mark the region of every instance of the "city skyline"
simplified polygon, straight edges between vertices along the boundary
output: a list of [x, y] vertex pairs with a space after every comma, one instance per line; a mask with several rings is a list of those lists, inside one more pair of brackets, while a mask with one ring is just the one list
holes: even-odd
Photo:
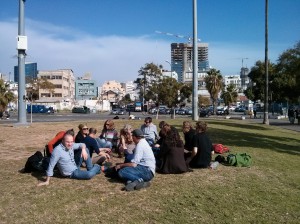
[[[114, 0], [108, 1], [104, 0], [76, 1], [52, 1], [26, 0], [25, 5], [25, 32], [28, 38], [27, 62], [37, 62], [39, 70], [72, 69], [76, 77], [82, 76], [86, 73], [91, 73], [92, 78], [96, 80], [98, 85], [102, 85], [105, 81], [114, 80], [121, 82], [135, 80], [138, 76], [138, 70], [147, 63], [163, 64], [164, 68], [170, 70], [170, 65], [165, 61], [170, 61], [170, 53], [171, 43], [186, 43], [188, 39], [156, 33], [155, 31], [165, 32], [187, 36], [192, 36], [192, 1], [182, 0], [152, 0], [150, 5], [147, 0]], [[265, 0], [241, 1], [220, 1], [198, 0], [198, 37], [203, 42], [209, 44], [209, 65], [221, 71], [222, 75], [232, 75], [239, 74], [242, 63], [242, 58], [249, 58], [243, 60], [243, 65], [251, 68], [257, 60], [264, 60], [264, 16]], [[300, 17], [298, 11], [300, 7], [300, 1], [290, 0], [274, 0], [269, 2], [269, 57], [272, 62], [276, 63], [277, 58], [283, 51], [293, 47], [300, 38]], [[18, 13], [19, 1], [2, 0], [0, 12], [0, 30], [2, 34], [0, 38], [1, 47], [0, 60], [0, 73], [13, 74], [13, 69], [17, 62], [16, 40], [18, 25]]]

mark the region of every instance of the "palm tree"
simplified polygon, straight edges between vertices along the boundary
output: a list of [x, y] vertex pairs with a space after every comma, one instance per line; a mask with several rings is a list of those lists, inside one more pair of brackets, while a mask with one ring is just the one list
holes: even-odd
[[4, 82], [1, 78], [0, 83], [0, 112], [2, 112], [6, 110], [8, 104], [16, 99], [15, 98], [14, 93], [9, 90], [9, 84], [4, 83]]
[[219, 70], [213, 69], [211, 69], [211, 70], [207, 72], [207, 75], [204, 80], [205, 80], [206, 84], [206, 89], [207, 89], [209, 93], [213, 104], [213, 109], [215, 113], [216, 111], [216, 104], [219, 94], [223, 87], [223, 78]]
[[223, 99], [226, 106], [229, 106], [230, 103], [236, 102], [238, 95], [236, 88], [234, 84], [231, 84], [227, 86], [226, 91], [223, 91], [221, 96]]

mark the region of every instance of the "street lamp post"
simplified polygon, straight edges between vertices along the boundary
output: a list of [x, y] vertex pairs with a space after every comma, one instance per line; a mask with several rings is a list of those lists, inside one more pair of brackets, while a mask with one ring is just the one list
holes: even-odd
[[197, 0], [193, 0], [193, 98], [192, 102], [193, 112], [193, 119], [194, 121], [198, 121], [199, 117], [198, 112], [198, 47], [197, 28]]
[[265, 85], [264, 102], [265, 106], [264, 107], [264, 115], [263, 124], [269, 125], [268, 104], [268, 91], [269, 85], [268, 68], [268, 0], [265, 0]]
[[25, 35], [24, 16], [25, 0], [19, 0], [19, 13], [18, 34], [18, 47], [17, 45], [18, 53], [18, 70], [19, 74], [18, 87], [18, 123], [21, 125], [25, 125], [27, 124], [26, 115], [26, 104], [25, 83], [25, 58], [26, 54], [25, 52], [27, 49], [27, 38]]

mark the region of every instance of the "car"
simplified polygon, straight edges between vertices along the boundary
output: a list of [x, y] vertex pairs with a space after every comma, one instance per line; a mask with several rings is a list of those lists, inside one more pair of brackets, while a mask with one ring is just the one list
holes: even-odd
[[112, 109], [111, 114], [116, 115], [120, 114], [119, 113], [119, 109]]
[[148, 112], [150, 114], [156, 114], [157, 112], [157, 108], [155, 106], [154, 108], [150, 108]]
[[186, 110], [183, 108], [182, 108], [178, 110], [178, 114], [181, 115], [185, 115], [186, 114]]
[[118, 115], [125, 115], [126, 114], [126, 110], [125, 109], [121, 109], [118, 111]]
[[82, 107], [73, 107], [72, 112], [73, 113], [90, 113], [90, 109], [88, 107], [84, 106]]
[[228, 110], [224, 107], [218, 107], [216, 113], [218, 115], [228, 115], [229, 114]]
[[190, 115], [194, 114], [193, 113], [193, 112], [192, 108], [187, 108], [185, 112], [185, 114]]
[[159, 108], [159, 114], [167, 114], [167, 109], [165, 108]]
[[234, 109], [236, 110], [233, 111], [238, 112], [245, 112], [246, 108], [242, 106], [240, 106]]
[[199, 115], [201, 117], [208, 117], [212, 115], [213, 113], [211, 109], [209, 108], [204, 108], [200, 110]]
[[233, 111], [237, 108], [236, 107], [235, 105], [231, 105], [230, 107], [229, 105], [229, 111]]

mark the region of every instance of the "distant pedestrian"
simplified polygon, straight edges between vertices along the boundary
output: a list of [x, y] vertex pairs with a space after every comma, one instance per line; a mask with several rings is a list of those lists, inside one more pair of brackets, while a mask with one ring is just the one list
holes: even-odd
[[254, 118], [257, 118], [256, 114], [257, 114], [256, 108], [253, 109]]

